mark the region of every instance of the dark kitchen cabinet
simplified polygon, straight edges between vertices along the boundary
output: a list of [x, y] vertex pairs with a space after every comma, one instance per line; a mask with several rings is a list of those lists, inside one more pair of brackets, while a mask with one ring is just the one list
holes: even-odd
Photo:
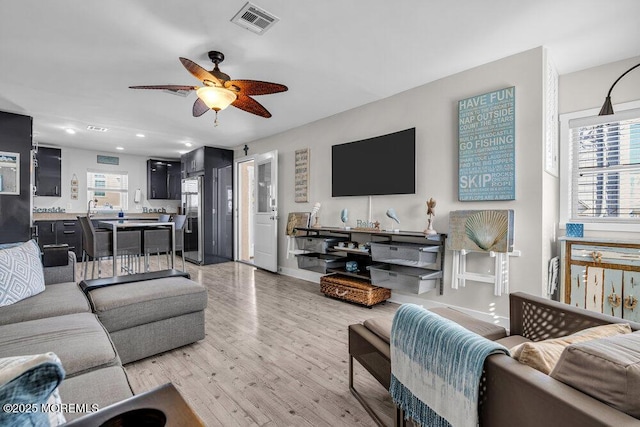
[[183, 170], [188, 176], [184, 178], [183, 183], [185, 191], [182, 195], [182, 208], [187, 218], [184, 246], [185, 260], [199, 264], [209, 264], [233, 260], [233, 150], [210, 147], [203, 147], [182, 155]]
[[162, 199], [179, 200], [181, 196], [180, 181], [180, 175], [181, 163], [176, 161], [156, 160], [150, 158], [147, 162], [147, 189], [148, 199]]
[[37, 226], [37, 237], [38, 243], [41, 249], [45, 245], [56, 244], [56, 221], [35, 221], [35, 225]]
[[39, 147], [36, 155], [35, 180], [36, 189], [35, 196], [48, 196], [61, 197], [61, 149], [45, 147]]
[[38, 244], [42, 251], [43, 245], [60, 244], [67, 244], [70, 251], [74, 252], [77, 260], [81, 260], [82, 250], [82, 231], [78, 220], [56, 220], [52, 221], [42, 220], [36, 220], [35, 224], [37, 228], [37, 238]]
[[205, 168], [205, 146], [185, 154], [181, 156], [182, 168], [182, 177], [185, 178], [190, 176], [202, 174]]
[[177, 162], [168, 162], [167, 169], [167, 181], [168, 199], [173, 200], [181, 200], [181, 162], [175, 161]]

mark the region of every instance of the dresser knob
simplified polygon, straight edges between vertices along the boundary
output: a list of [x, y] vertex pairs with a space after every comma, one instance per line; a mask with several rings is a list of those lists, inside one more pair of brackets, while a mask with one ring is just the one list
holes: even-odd
[[602, 252], [598, 252], [594, 251], [591, 254], [591, 256], [594, 262], [598, 263], [602, 262]]
[[608, 300], [610, 305], [615, 308], [619, 307], [621, 305], [622, 301], [621, 297], [614, 292], [608, 296]]
[[628, 297], [624, 299], [624, 308], [632, 311], [637, 307], [638, 301], [635, 297], [631, 296], [628, 296]]

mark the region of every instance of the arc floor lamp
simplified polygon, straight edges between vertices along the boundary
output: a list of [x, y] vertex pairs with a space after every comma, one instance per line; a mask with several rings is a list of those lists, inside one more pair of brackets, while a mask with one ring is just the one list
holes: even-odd
[[637, 64], [626, 71], [615, 80], [608, 93], [604, 103], [599, 113], [599, 116], [612, 115], [614, 113], [611, 101], [611, 93], [616, 84], [626, 75], [630, 72], [636, 68], [640, 67], [640, 64]]

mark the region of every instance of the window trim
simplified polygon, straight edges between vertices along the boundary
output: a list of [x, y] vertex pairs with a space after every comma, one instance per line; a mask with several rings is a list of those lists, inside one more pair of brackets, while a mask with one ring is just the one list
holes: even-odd
[[[600, 110], [599, 108], [585, 110], [562, 114], [559, 116], [560, 124], [560, 162], [562, 166], [560, 169], [559, 214], [559, 229], [566, 229], [566, 222], [572, 222], [571, 215], [571, 181], [574, 165], [570, 162], [571, 152], [570, 129], [569, 124], [571, 120], [597, 116]], [[584, 230], [600, 231], [640, 232], [640, 223], [627, 220], [614, 220], [600, 221], [596, 219], [581, 219], [579, 222], [584, 224]], [[614, 111], [621, 112], [627, 110], [640, 108], [640, 100], [614, 105]]]

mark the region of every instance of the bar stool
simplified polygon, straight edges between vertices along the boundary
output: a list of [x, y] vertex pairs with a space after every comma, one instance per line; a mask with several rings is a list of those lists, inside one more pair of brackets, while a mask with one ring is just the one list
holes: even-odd
[[[98, 262], [98, 278], [101, 278], [101, 267], [100, 262], [102, 258], [113, 256], [112, 239], [112, 231], [101, 229], [95, 229], [91, 221], [88, 217], [77, 216], [82, 229], [83, 237], [82, 247], [83, 251], [82, 259], [83, 265], [83, 279], [87, 278], [88, 261], [90, 257], [93, 261], [92, 268], [92, 278], [95, 278], [95, 269], [96, 259]], [[141, 239], [139, 231], [122, 231], [118, 233], [118, 246], [117, 255], [134, 256], [138, 256], [141, 252]], [[127, 271], [134, 271], [130, 267]]]
[[166, 254], [167, 260], [167, 265], [169, 265], [170, 261], [169, 255], [171, 251], [171, 228], [160, 228], [162, 229], [143, 230], [143, 251], [145, 259], [145, 271], [150, 271], [150, 254], [157, 254], [158, 265], [158, 269], [160, 269], [160, 259], [159, 255], [162, 253]]
[[132, 274], [141, 271], [141, 263], [140, 256], [142, 253], [142, 247], [141, 232], [136, 230], [119, 231], [117, 237], [118, 237], [117, 242], [118, 248], [117, 255], [123, 258], [120, 264], [120, 271]]
[[174, 215], [175, 233], [175, 252], [180, 252], [182, 261], [182, 271], [186, 271], [185, 265], [184, 252], [184, 230], [186, 222], [186, 215]]

